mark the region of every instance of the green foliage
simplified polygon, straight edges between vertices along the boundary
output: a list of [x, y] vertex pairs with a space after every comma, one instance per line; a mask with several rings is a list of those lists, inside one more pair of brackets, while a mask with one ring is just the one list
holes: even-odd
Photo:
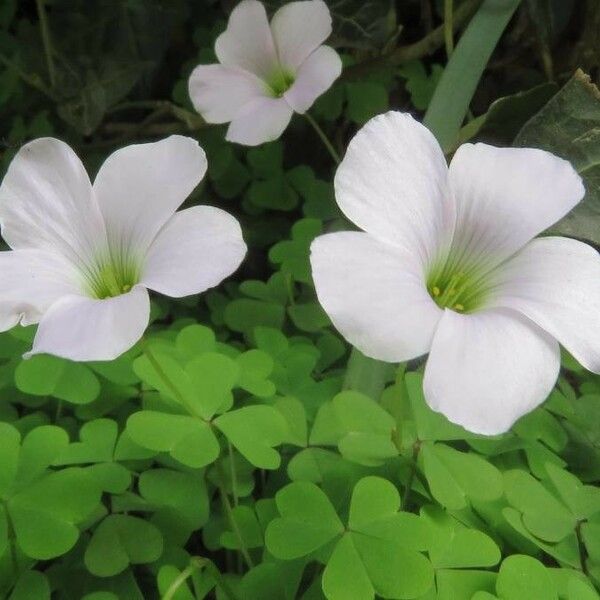
[[33, 356], [30, 360], [20, 363], [15, 372], [15, 383], [18, 389], [25, 393], [38, 396], [50, 396], [76, 404], [86, 404], [96, 399], [100, 391], [100, 386], [96, 377], [90, 369], [83, 365], [48, 355]]
[[422, 110], [426, 110], [432, 98], [443, 72], [443, 68], [438, 64], [433, 64], [429, 75], [425, 67], [421, 61], [416, 60], [405, 65], [398, 71], [406, 80], [406, 90], [410, 93], [411, 101], [415, 108]]
[[[153, 297], [152, 324], [143, 341], [115, 361], [80, 364], [45, 355], [23, 360], [34, 333], [32, 326], [0, 334], [0, 597], [12, 600], [326, 600], [599, 600], [600, 582], [600, 379], [564, 354], [562, 377], [546, 403], [519, 421], [509, 433], [489, 439], [470, 433], [428, 408], [423, 395], [423, 369], [419, 361], [397, 367], [352, 354], [317, 301], [308, 260], [312, 240], [322, 233], [351, 228], [334, 201], [334, 164], [305, 120], [296, 115], [280, 140], [249, 149], [225, 141], [225, 126], [209, 126], [191, 109], [186, 80], [196, 64], [215, 62], [214, 41], [224, 27], [231, 2], [58, 0], [24, 3], [0, 2], [0, 169], [4, 172], [17, 148], [30, 139], [50, 135], [69, 141], [93, 173], [113, 149], [178, 133], [197, 138], [208, 155], [208, 175], [187, 202], [220, 206], [239, 217], [250, 252], [242, 268], [219, 287], [199, 296], [177, 300]], [[587, 198], [554, 231], [598, 243], [598, 90], [581, 71], [567, 81], [577, 64], [598, 76], [598, 16], [593, 3], [528, 1], [514, 14], [517, 0], [454, 1], [456, 47], [449, 60], [444, 53], [443, 2], [330, 0], [334, 31], [328, 43], [341, 53], [346, 72], [309, 110], [341, 155], [358, 126], [388, 108], [422, 114], [448, 151], [464, 140], [542, 147], [570, 160], [585, 179]], [[270, 11], [283, 2], [267, 2]]]
[[577, 71], [553, 99], [525, 124], [515, 140], [515, 145], [538, 147], [552, 152], [570, 161], [585, 181], [586, 195], [583, 201], [568, 215], [551, 229], [558, 234], [590, 240], [596, 244], [600, 243], [598, 228], [600, 209], [600, 167], [598, 123], [600, 122], [600, 92], [593, 82], [581, 71]]
[[485, 0], [469, 25], [446, 67], [434, 94], [423, 122], [434, 132], [443, 149], [451, 149], [456, 140], [455, 132], [466, 116], [472, 96], [497, 42], [519, 4], [521, 0]]
[[132, 516], [115, 514], [105, 518], [95, 530], [86, 550], [84, 557], [85, 564], [90, 573], [102, 577], [110, 577], [121, 572], [131, 564], [149, 563], [158, 559], [162, 553], [163, 547], [162, 535], [157, 527], [145, 520]]
[[389, 481], [376, 477], [365, 477], [356, 484], [350, 501], [348, 522], [345, 528], [326, 495], [311, 482], [295, 482], [282, 489], [276, 496], [277, 507], [281, 516], [270, 523], [266, 533], [267, 548], [278, 558], [289, 559], [300, 558], [328, 546], [326, 565], [323, 575], [323, 592], [328, 599], [372, 599], [377, 593], [385, 597], [406, 598], [417, 598], [430, 588], [433, 578], [433, 569], [425, 557], [417, 551], [426, 549], [428, 533], [426, 525], [415, 515], [399, 512], [400, 497], [396, 488]]

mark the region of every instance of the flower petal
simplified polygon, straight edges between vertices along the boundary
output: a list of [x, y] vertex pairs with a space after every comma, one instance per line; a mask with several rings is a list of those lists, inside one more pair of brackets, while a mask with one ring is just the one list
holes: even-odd
[[239, 67], [256, 75], [264, 80], [268, 79], [279, 66], [276, 50], [265, 9], [262, 3], [255, 0], [243, 0], [231, 12], [226, 30], [217, 39], [215, 45], [215, 52], [220, 63], [230, 67]]
[[238, 268], [246, 253], [246, 248], [239, 223], [232, 215], [220, 209], [209, 206], [196, 206], [176, 213], [160, 232], [150, 247], [141, 281], [144, 286], [171, 297], [181, 297], [202, 292], [217, 285]]
[[197, 66], [191, 74], [188, 84], [190, 97], [195, 108], [208, 123], [224, 123], [232, 120], [243, 111], [246, 105], [257, 97], [266, 96], [266, 84], [253, 74], [235, 67], [227, 67], [217, 64]]
[[83, 165], [71, 148], [62, 141], [52, 138], [39, 138], [23, 146], [12, 160], [0, 189], [0, 219], [4, 239], [14, 250], [33, 248], [49, 250], [61, 254], [77, 265], [89, 264], [106, 243], [106, 235], [100, 211], [94, 201], [90, 181]]
[[424, 389], [426, 401], [433, 410], [443, 413], [450, 420], [473, 432], [488, 435], [500, 434], [508, 430], [518, 418], [531, 411], [545, 400], [556, 382], [560, 365], [560, 356], [557, 342], [537, 326], [513, 311], [494, 309], [472, 314], [462, 314], [446, 309], [437, 329], [425, 370]]
[[328, 38], [332, 30], [332, 19], [327, 5], [322, 0], [302, 0], [285, 4], [274, 15], [271, 22], [271, 27], [279, 58], [282, 66], [294, 70], [301, 66], [305, 59]]
[[511, 255], [538, 234], [548, 228], [571, 210], [582, 198], [585, 192], [581, 179], [569, 163], [545, 151], [526, 148], [499, 148], [479, 143], [462, 145], [454, 156], [449, 169], [449, 181], [455, 199], [457, 214], [453, 246], [466, 249], [471, 258], [484, 260], [492, 267]]
[[560, 237], [548, 237], [534, 240], [501, 267], [499, 275], [501, 279], [494, 293], [494, 305], [512, 308], [521, 312], [554, 337], [589, 370], [600, 373], [600, 256], [594, 248], [579, 241]]
[[243, 114], [235, 118], [231, 123], [227, 131], [226, 140], [250, 146], [254, 146], [278, 139], [289, 123], [293, 113], [292, 109], [283, 98], [276, 98], [264, 97], [251, 102], [246, 108]]
[[131, 251], [138, 255], [143, 255], [160, 229], [203, 178], [207, 165], [205, 153], [195, 140], [184, 136], [174, 135], [158, 142], [132, 145], [116, 151], [102, 165], [94, 183], [94, 192], [105, 220], [110, 247], [125, 253]]
[[319, 301], [336, 327], [347, 340], [368, 356], [390, 362], [398, 362], [414, 358], [428, 352], [436, 325], [442, 313], [427, 292], [423, 278], [423, 269], [418, 257], [407, 253], [395, 247], [378, 241], [370, 235], [362, 232], [338, 232], [317, 237], [312, 244], [310, 257], [313, 277]]
[[446, 192], [447, 169], [443, 153], [433, 135], [422, 125], [405, 113], [389, 112], [371, 119], [352, 140], [336, 174], [335, 181], [336, 199], [341, 209], [351, 221], [378, 239], [403, 247], [410, 252], [418, 252], [424, 262], [431, 262], [451, 231], [453, 209]]
[[296, 112], [303, 113], [311, 106], [318, 97], [326, 91], [341, 74], [342, 62], [336, 51], [327, 46], [321, 46], [310, 55], [300, 67], [293, 85], [284, 95], [287, 102]]
[[40, 321], [31, 352], [25, 356], [46, 353], [77, 361], [87, 361], [112, 360], [133, 346], [141, 337], [148, 324], [150, 307], [148, 293], [143, 286], [136, 286], [129, 292], [119, 296], [100, 300], [77, 295], [66, 296], [56, 302], [46, 313]]
[[45, 311], [62, 296], [77, 293], [81, 290], [77, 284], [77, 275], [72, 264], [59, 254], [35, 249], [25, 249], [5, 252], [0, 252], [0, 298], [2, 299], [0, 307], [0, 331], [6, 331], [20, 322], [25, 325], [38, 322]]

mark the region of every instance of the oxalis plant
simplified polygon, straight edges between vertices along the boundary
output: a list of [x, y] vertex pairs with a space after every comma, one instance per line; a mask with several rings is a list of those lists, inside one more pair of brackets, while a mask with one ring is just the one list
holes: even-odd
[[591, 600], [600, 598], [600, 258], [600, 93], [592, 81], [599, 71], [600, 10], [595, 0], [301, 1], [287, 2], [127, 2], [38, 0], [30, 6], [9, 0], [0, 5], [0, 109], [3, 138], [0, 226], [5, 248], [0, 257], [0, 597], [12, 600], [375, 600]]

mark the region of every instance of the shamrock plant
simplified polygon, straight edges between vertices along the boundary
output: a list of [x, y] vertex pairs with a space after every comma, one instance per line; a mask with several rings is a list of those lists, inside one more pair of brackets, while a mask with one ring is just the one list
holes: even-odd
[[[223, 434], [244, 457], [257, 467], [268, 469], [278, 468], [280, 461], [279, 455], [272, 449], [285, 441], [287, 429], [284, 417], [275, 407], [262, 404], [250, 404], [232, 410], [234, 388], [269, 397], [273, 396], [274, 388], [266, 378], [271, 372], [273, 364], [269, 356], [259, 350], [253, 350], [243, 353], [230, 352], [233, 356], [219, 352], [211, 331], [196, 324], [182, 330], [172, 344], [164, 343], [150, 344], [144, 355], [135, 360], [133, 367], [140, 379], [159, 391], [166, 403], [152, 399], [147, 408], [130, 416], [127, 422], [127, 432], [132, 441], [151, 450], [169, 453], [173, 458], [190, 467], [200, 468], [212, 463], [219, 457], [220, 449], [217, 433]], [[154, 410], [155, 406], [165, 407], [169, 410]]]
[[9, 600], [594, 600], [600, 599], [600, 235], [600, 111], [595, 3], [496, 0], [392, 1], [384, 0], [282, 0], [226, 2], [5, 1], [0, 6], [0, 249], [0, 597]]
[[331, 546], [323, 576], [323, 590], [327, 598], [338, 599], [351, 597], [374, 598], [376, 593], [384, 597], [417, 598], [431, 587], [433, 572], [431, 565], [419, 551], [426, 549], [429, 532], [426, 524], [413, 514], [399, 512], [400, 497], [396, 488], [386, 480], [375, 477], [367, 477], [360, 480], [354, 488], [350, 503], [347, 525], [343, 524], [327, 497], [317, 486], [309, 482], [295, 482], [280, 490], [276, 496], [277, 507], [281, 515], [270, 523], [266, 533], [266, 546], [277, 558], [288, 559], [299, 558], [323, 549], [327, 545]]

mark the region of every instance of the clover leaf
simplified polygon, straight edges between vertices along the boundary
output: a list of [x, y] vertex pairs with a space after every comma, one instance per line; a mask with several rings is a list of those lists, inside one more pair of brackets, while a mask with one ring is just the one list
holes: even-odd
[[87, 547], [84, 558], [85, 564], [89, 571], [93, 574], [100, 577], [110, 577], [123, 571], [131, 564], [139, 564], [153, 562], [159, 558], [163, 550], [163, 540], [160, 531], [151, 523], [143, 519], [127, 515], [113, 514], [105, 518], [96, 529]]
[[423, 443], [420, 453], [420, 460], [432, 494], [439, 503], [450, 509], [463, 509], [472, 501], [490, 502], [499, 498], [502, 494], [503, 490], [501, 474], [497, 468], [480, 456], [473, 453], [462, 452], [444, 444]]
[[333, 413], [338, 424], [341, 436], [338, 441], [338, 447], [342, 455], [346, 458], [367, 466], [375, 466], [381, 464], [387, 459], [398, 455], [398, 450], [392, 440], [392, 432], [395, 427], [395, 419], [376, 402], [367, 396], [357, 392], [347, 391], [335, 396], [332, 401]]
[[100, 499], [100, 490], [98, 485], [87, 471], [77, 467], [49, 473], [12, 496], [7, 503], [9, 516], [12, 522], [18, 543], [25, 554], [33, 558], [47, 559], [58, 556], [68, 551], [78, 540], [80, 532], [77, 525], [85, 520], [97, 506]]
[[158, 364], [161, 372], [157, 371], [156, 364], [147, 356], [140, 356], [134, 363], [134, 369], [141, 379], [191, 413], [209, 420], [216, 412], [227, 409], [232, 403], [232, 391], [238, 379], [239, 369], [235, 362], [225, 355], [215, 352], [205, 352], [193, 358], [182, 365], [173, 355], [173, 348], [156, 343], [151, 350], [154, 359]]
[[209, 500], [204, 477], [200, 474], [193, 472], [182, 472], [164, 468], [157, 468], [145, 471], [139, 476], [138, 486], [141, 496], [156, 508], [153, 520], [163, 531], [180, 532], [183, 544], [191, 532], [202, 527], [209, 517]]
[[50, 585], [45, 575], [39, 571], [31, 570], [21, 574], [16, 582], [8, 600], [50, 600], [51, 594]]
[[528, 473], [521, 470], [516, 469], [505, 472], [504, 477], [504, 483], [507, 499], [510, 504], [521, 512], [523, 523], [532, 534], [541, 539], [550, 542], [559, 542], [574, 531], [577, 519], [560, 500], [555, 497], [544, 485]]
[[190, 416], [165, 413], [155, 411], [145, 410], [132, 414], [127, 421], [127, 433], [134, 442], [143, 447], [159, 452], [167, 452], [176, 460], [189, 467], [198, 468], [205, 466], [213, 462], [218, 457], [220, 450], [218, 441], [210, 426], [204, 421]]
[[24, 554], [31, 558], [44, 560], [56, 557], [70, 550], [79, 538], [79, 525], [97, 508], [101, 493], [100, 486], [84, 468], [70, 468], [59, 471], [52, 471], [48, 468], [67, 446], [68, 437], [65, 431], [57, 427], [44, 425], [33, 429], [22, 440], [18, 431], [9, 424], [0, 423], [0, 496], [2, 503], [0, 514], [0, 549], [5, 549], [11, 541], [7, 538], [10, 530], [14, 531], [16, 542]]
[[555, 586], [546, 567], [533, 557], [515, 554], [506, 558], [501, 565], [496, 584], [497, 595], [504, 600], [530, 600], [534, 598], [538, 600], [558, 600], [558, 594]]
[[433, 582], [433, 571], [430, 562], [418, 551], [424, 549], [424, 541], [428, 539], [427, 524], [413, 514], [399, 512], [400, 497], [394, 485], [382, 478], [369, 476], [362, 479], [355, 485], [349, 509], [348, 525], [344, 526], [328, 497], [314, 484], [307, 482], [295, 482], [280, 490], [276, 496], [277, 507], [281, 516], [271, 521], [266, 531], [266, 546], [273, 555], [282, 559], [295, 559], [329, 548], [324, 556], [328, 556], [322, 582], [323, 591], [328, 600], [371, 599], [377, 594], [387, 598], [416, 598], [427, 592]]
[[501, 554], [497, 544], [488, 535], [474, 528], [468, 528], [437, 506], [429, 505], [422, 508], [421, 513], [422, 518], [429, 524], [432, 534], [428, 541], [428, 553], [431, 561], [435, 569], [487, 567], [495, 566], [500, 560]]
[[214, 423], [217, 428], [221, 430], [242, 455], [250, 462], [259, 468], [268, 469], [276, 469], [280, 463], [280, 456], [273, 448], [281, 444], [286, 438], [288, 434], [287, 426], [283, 417], [275, 408], [264, 405], [255, 405], [241, 408], [224, 414], [215, 419]]
[[17, 388], [25, 393], [37, 396], [50, 396], [76, 404], [88, 404], [97, 398], [100, 392], [100, 384], [96, 376], [87, 366], [50, 355], [37, 355], [20, 363], [15, 372], [15, 383]]
[[273, 396], [277, 390], [274, 385], [268, 378], [274, 367], [273, 360], [268, 354], [260, 350], [254, 349], [245, 352], [239, 355], [236, 360], [239, 370], [239, 378], [238, 383], [239, 387], [256, 396], [266, 398]]
[[69, 444], [60, 454], [55, 460], [53, 464], [58, 465], [96, 463], [108, 462], [112, 461], [113, 455], [118, 433], [118, 426], [115, 421], [108, 419], [98, 419], [84, 423], [79, 432], [80, 441]]

